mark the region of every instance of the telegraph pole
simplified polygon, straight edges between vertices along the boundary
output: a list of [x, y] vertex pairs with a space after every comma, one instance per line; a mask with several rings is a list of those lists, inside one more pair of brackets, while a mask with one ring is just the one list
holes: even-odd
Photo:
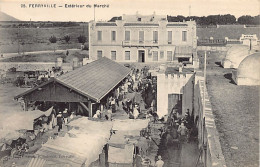
[[93, 6], [94, 8], [94, 23], [95, 21], [95, 5]]
[[206, 159], [208, 158], [206, 157], [207, 155], [206, 151], [207, 152], [206, 142], [204, 141], [205, 131], [204, 132], [205, 128], [205, 112], [206, 108], [205, 110], [206, 103], [205, 99], [206, 91], [206, 64], [207, 66], [206, 62], [207, 63], [206, 59], [207, 61], [207, 56], [206, 52], [208, 51], [205, 51], [204, 62], [204, 85], [203, 90], [204, 88], [203, 93], [203, 121], [202, 125], [203, 131], [202, 129], [203, 137], [202, 142], [204, 153], [204, 165], [205, 167], [207, 163]]
[[189, 5], [189, 18], [191, 15], [191, 5]]
[[17, 49], [18, 54], [20, 54], [20, 50], [19, 37], [19, 26], [18, 24], [17, 34], [17, 38], [18, 50]]
[[207, 60], [206, 62], [207, 58], [207, 55], [205, 50], [204, 61], [204, 83], [203, 98], [203, 116], [205, 113], [205, 105], [206, 105], [205, 100], [205, 96], [206, 92], [205, 94], [206, 90], [206, 66]]

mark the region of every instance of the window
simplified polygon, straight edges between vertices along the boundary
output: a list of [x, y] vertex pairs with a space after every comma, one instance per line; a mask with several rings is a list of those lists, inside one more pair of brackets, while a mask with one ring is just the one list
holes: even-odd
[[125, 60], [130, 60], [130, 51], [125, 51]]
[[111, 60], [116, 60], [116, 51], [111, 51]]
[[153, 51], [153, 61], [158, 61], [158, 51]]
[[141, 18], [138, 18], [138, 21], [141, 21]]
[[168, 31], [168, 44], [172, 44], [172, 31]]
[[160, 51], [160, 59], [164, 59], [164, 51]]
[[97, 59], [103, 58], [102, 57], [102, 50], [98, 50], [97, 53]]
[[182, 31], [182, 41], [187, 41], [187, 31]]
[[158, 31], [153, 31], [153, 41], [154, 43], [158, 43]]
[[98, 31], [98, 41], [102, 41], [102, 31]]
[[112, 41], [116, 41], [116, 31], [112, 31], [111, 34], [111, 39]]
[[167, 51], [167, 61], [172, 61], [172, 51]]
[[130, 41], [130, 31], [125, 31], [125, 41]]
[[139, 31], [139, 43], [143, 43], [144, 41], [144, 31]]

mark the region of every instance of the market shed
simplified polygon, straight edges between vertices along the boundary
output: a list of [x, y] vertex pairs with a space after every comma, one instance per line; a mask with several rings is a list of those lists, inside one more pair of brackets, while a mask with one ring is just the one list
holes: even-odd
[[102, 58], [81, 67], [75, 70], [62, 75], [56, 78], [52, 78], [46, 82], [23, 93], [14, 98], [17, 99], [22, 97], [25, 102], [25, 109], [27, 110], [28, 103], [35, 101], [60, 103], [64, 103], [68, 104], [69, 110], [81, 110], [86, 113], [87, 116], [92, 116], [96, 110], [97, 106], [102, 100], [106, 99], [106, 96], [116, 88], [120, 83], [131, 71], [130, 69], [123, 66], [105, 57]]

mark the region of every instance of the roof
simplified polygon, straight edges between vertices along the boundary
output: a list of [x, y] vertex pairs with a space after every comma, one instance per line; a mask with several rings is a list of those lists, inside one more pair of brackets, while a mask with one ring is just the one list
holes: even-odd
[[159, 24], [149, 23], [125, 23], [124, 26], [159, 26]]
[[165, 26], [188, 26], [188, 24], [168, 24]]
[[103, 23], [96, 23], [96, 26], [117, 26], [117, 24], [115, 23], [109, 23], [105, 22]]
[[55, 81], [87, 97], [99, 102], [104, 96], [108, 93], [119, 83], [130, 73], [131, 69], [117, 63], [105, 57], [102, 58], [81, 67], [73, 71], [67, 73], [57, 78], [52, 79], [46, 82], [41, 85], [31, 89], [15, 97], [16, 99], [25, 95], [45, 85]]
[[253, 54], [252, 54], [243, 59], [241, 63], [239, 65], [237, 73], [238, 75], [237, 77], [245, 78], [249, 78], [255, 80], [255, 81], [260, 80], [260, 53], [258, 52]]
[[243, 59], [249, 55], [249, 46], [243, 45], [233, 45], [233, 46], [229, 48], [226, 54], [226, 58], [225, 56], [223, 64], [224, 68], [238, 68], [239, 65]]

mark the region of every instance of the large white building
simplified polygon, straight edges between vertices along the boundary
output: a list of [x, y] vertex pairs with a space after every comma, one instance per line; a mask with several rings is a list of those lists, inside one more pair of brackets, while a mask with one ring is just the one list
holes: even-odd
[[97, 59], [105, 56], [117, 62], [184, 62], [192, 64], [194, 60], [197, 60], [196, 47], [197, 49], [196, 29], [196, 25], [195, 21], [172, 22], [168, 22], [167, 16], [153, 15], [144, 16], [137, 13], [136, 15], [123, 15], [121, 19], [114, 22], [103, 22], [99, 21], [97, 22], [93, 21], [89, 22], [89, 51], [90, 59], [96, 60]]

